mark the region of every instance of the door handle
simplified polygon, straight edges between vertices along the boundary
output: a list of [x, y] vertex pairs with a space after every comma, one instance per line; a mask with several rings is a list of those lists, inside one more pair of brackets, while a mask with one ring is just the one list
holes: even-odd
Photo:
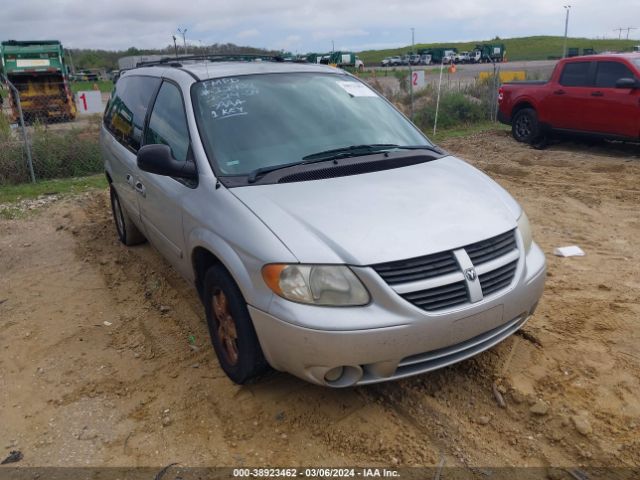
[[560, 89], [559, 90], [555, 90], [553, 93], [556, 95], [564, 95], [566, 92], [564, 90]]
[[601, 97], [605, 95], [600, 91], [594, 91], [596, 92], [592, 92], [591, 95], [592, 96], [597, 97]]
[[146, 190], [144, 185], [139, 181], [135, 183], [134, 187], [136, 191], [144, 197], [146, 197]]

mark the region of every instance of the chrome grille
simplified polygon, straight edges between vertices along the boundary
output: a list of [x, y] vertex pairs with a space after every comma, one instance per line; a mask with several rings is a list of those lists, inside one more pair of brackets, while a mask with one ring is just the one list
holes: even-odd
[[517, 248], [514, 231], [510, 231], [501, 235], [464, 247], [471, 260], [474, 265], [479, 265], [500, 257]]
[[514, 261], [508, 264], [491, 271], [485, 274], [480, 275], [479, 278], [483, 294], [485, 297], [506, 287], [511, 284], [517, 265], [517, 261]]
[[412, 282], [413, 281], [431, 278], [453, 272], [458, 270], [458, 266], [452, 252], [449, 251], [421, 257], [382, 264], [373, 266], [374, 270], [390, 285]]
[[420, 308], [431, 311], [449, 308], [458, 305], [463, 304], [467, 302], [467, 289], [464, 281], [462, 281], [438, 287], [406, 294], [401, 296]]
[[458, 263], [461, 254], [460, 250], [464, 250], [477, 271], [483, 298], [509, 286], [513, 280], [518, 262], [518, 252], [514, 229], [500, 235], [465, 246], [460, 249], [452, 250], [415, 258], [385, 263], [371, 266], [385, 282], [394, 288], [403, 298], [419, 308], [429, 311], [442, 310], [469, 303], [469, 290], [462, 271]]

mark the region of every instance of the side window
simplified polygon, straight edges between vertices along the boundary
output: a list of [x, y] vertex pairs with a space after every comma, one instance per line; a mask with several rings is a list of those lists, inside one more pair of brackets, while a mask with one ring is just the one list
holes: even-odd
[[617, 81], [621, 78], [635, 78], [634, 75], [627, 66], [622, 63], [613, 61], [601, 61], [597, 63], [595, 86], [603, 88], [614, 88]]
[[180, 161], [186, 161], [190, 142], [189, 137], [186, 117], [181, 94], [178, 88], [172, 84], [165, 81], [159, 91], [150, 117], [148, 126], [145, 135], [145, 144], [164, 144], [170, 146], [174, 159]]
[[118, 80], [105, 117], [105, 125], [120, 142], [135, 152], [140, 148], [145, 118], [151, 98], [160, 82], [159, 78], [135, 76], [129, 76]]
[[590, 62], [573, 62], [565, 64], [560, 80], [560, 84], [564, 86], [589, 86], [589, 72]]

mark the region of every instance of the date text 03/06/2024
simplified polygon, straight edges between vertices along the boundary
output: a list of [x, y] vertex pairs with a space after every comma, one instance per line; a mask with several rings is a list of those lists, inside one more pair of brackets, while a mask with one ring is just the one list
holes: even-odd
[[295, 468], [240, 468], [238, 469], [233, 469], [233, 477], [238, 478], [251, 478], [304, 477], [313, 478], [317, 477], [326, 478], [353, 478], [357, 477], [368, 478], [380, 478], [384, 477], [389, 478], [401, 476], [397, 470], [382, 468], [307, 468], [303, 470]]

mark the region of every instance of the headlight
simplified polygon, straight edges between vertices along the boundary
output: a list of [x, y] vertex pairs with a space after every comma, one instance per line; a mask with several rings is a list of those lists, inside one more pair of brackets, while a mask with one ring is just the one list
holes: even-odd
[[531, 247], [532, 243], [532, 234], [530, 224], [526, 214], [523, 210], [522, 213], [518, 220], [518, 228], [522, 236], [525, 250], [525, 253], [528, 253]]
[[368, 292], [353, 272], [346, 266], [286, 264], [270, 264], [263, 267], [262, 274], [265, 282], [274, 293], [286, 299], [296, 302], [316, 305], [331, 306], [356, 306], [368, 304], [370, 299]]

